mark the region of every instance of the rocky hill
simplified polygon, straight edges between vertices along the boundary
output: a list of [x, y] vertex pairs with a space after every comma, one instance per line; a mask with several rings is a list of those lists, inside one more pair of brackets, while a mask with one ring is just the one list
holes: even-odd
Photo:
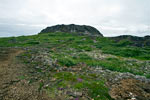
[[111, 37], [111, 39], [112, 39], [116, 41], [116, 42], [125, 41], [131, 42], [132, 45], [135, 46], [139, 47], [150, 46], [150, 36], [141, 37], [129, 35], [121, 35], [123, 36]]
[[103, 35], [95, 28], [91, 26], [83, 25], [77, 25], [73, 24], [67, 25], [61, 24], [63, 25], [59, 25], [48, 27], [47, 28], [42, 30], [40, 33], [45, 33], [56, 32], [60, 32], [75, 33], [83, 35], [82, 34], [84, 35], [85, 33], [86, 35], [99, 36], [103, 37]]
[[[0, 100], [20, 100], [150, 100], [150, 46], [142, 45], [142, 47], [135, 45], [136, 43], [141, 44], [147, 43], [143, 41], [148, 41], [150, 37], [149, 36], [143, 37], [125, 36], [113, 37], [104, 37], [94, 28], [89, 26], [67, 25], [56, 25], [43, 30], [39, 35], [25, 36], [4, 38], [0, 38]], [[87, 35], [76, 35], [77, 33], [84, 34], [89, 34]]]

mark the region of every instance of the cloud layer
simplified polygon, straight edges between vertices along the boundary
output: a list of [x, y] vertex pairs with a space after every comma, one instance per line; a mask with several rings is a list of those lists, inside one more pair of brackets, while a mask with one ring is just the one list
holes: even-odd
[[150, 0], [0, 0], [0, 37], [25, 35], [36, 34], [42, 29], [48, 26], [59, 24], [85, 24], [93, 26], [100, 30], [104, 35], [104, 36], [108, 36], [127, 35], [135, 35], [139, 36], [150, 35], [150, 13], [149, 15], [150, 9]]

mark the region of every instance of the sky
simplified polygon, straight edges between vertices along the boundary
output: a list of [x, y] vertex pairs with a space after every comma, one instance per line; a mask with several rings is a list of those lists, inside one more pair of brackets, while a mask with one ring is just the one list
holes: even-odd
[[18, 36], [25, 35], [31, 35], [39, 33], [41, 30], [49, 26], [51, 26], [59, 24], [71, 24], [88, 25], [92, 26], [96, 28], [105, 36], [131, 35], [141, 36], [150, 35], [150, 0], [0, 0], [0, 37]]

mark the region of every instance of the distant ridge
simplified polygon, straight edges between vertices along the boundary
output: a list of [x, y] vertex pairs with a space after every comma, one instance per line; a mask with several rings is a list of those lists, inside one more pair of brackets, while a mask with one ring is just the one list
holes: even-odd
[[120, 35], [122, 36], [111, 37], [109, 37], [117, 42], [124, 40], [126, 40], [127, 42], [127, 40], [133, 43], [134, 46], [142, 47], [146, 46], [150, 46], [150, 36], [149, 35], [142, 37], [135, 36], [129, 35]]
[[45, 33], [56, 32], [60, 32], [75, 33], [87, 35], [95, 36], [99, 36], [103, 37], [103, 35], [95, 28], [91, 26], [85, 25], [79, 25], [71, 24], [67, 25], [61, 24], [63, 25], [57, 25], [49, 27], [47, 27], [47, 28], [42, 30], [40, 33]]

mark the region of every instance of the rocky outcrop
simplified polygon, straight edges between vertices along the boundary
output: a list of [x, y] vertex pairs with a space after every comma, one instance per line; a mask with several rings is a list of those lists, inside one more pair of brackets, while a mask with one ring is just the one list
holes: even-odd
[[116, 41], [116, 42], [120, 42], [122, 40], [126, 40], [132, 42], [132, 45], [135, 46], [139, 47], [150, 46], [150, 36], [141, 37], [129, 35], [123, 35], [121, 36], [113, 37], [109, 37], [112, 39]]
[[83, 25], [77, 25], [73, 24], [67, 25], [61, 24], [63, 25], [59, 25], [48, 27], [47, 28], [42, 30], [40, 33], [44, 33], [57, 32], [62, 32], [73, 33], [82, 34], [94, 36], [99, 36], [103, 37], [103, 35], [95, 28], [91, 26]]

